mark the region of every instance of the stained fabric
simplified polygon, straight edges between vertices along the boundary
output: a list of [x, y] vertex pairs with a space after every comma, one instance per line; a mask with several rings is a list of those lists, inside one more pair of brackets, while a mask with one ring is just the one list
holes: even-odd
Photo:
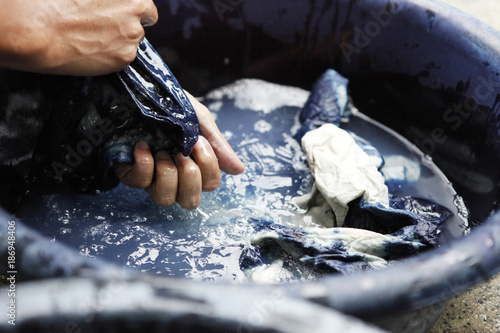
[[[354, 110], [347, 97], [348, 80], [332, 70], [328, 70], [315, 82], [311, 94], [300, 115], [301, 126], [294, 138], [301, 139], [315, 182], [310, 193], [294, 199], [295, 203], [306, 210], [302, 217], [312, 221], [317, 227], [304, 227], [297, 217], [297, 228], [255, 219], [251, 221], [257, 233], [252, 238], [252, 246], [246, 249], [240, 257], [240, 266], [254, 282], [279, 282], [300, 276], [300, 272], [311, 271], [319, 275], [335, 272], [346, 273], [385, 267], [395, 261], [418, 253], [438, 245], [439, 226], [453, 215], [447, 208], [428, 200], [412, 197], [396, 197], [388, 193], [386, 189], [394, 189], [405, 184], [417, 182], [420, 174], [413, 169], [411, 162], [403, 157], [391, 156], [392, 159], [401, 159], [401, 167], [390, 169], [386, 178], [378, 171], [384, 164], [384, 159], [377, 149], [361, 137], [338, 128], [342, 121], [348, 121], [349, 110]], [[381, 187], [386, 191], [384, 195], [370, 195], [370, 191], [379, 194]]]
[[153, 153], [161, 149], [166, 150], [172, 154], [179, 152], [189, 156], [192, 146], [197, 142], [199, 131], [199, 124], [194, 110], [186, 95], [169, 69], [146, 39], [139, 46], [136, 60], [122, 72], [105, 76], [88, 78], [67, 77], [56, 80], [51, 93], [50, 118], [46, 121], [35, 152], [32, 179], [43, 177], [60, 182], [64, 181], [79, 191], [92, 193], [98, 190], [107, 190], [117, 185], [118, 181], [111, 169], [116, 163], [133, 163], [133, 147], [137, 141], [144, 140], [148, 142]]
[[[284, 273], [278, 270], [287, 270], [286, 266], [293, 267], [294, 260], [319, 274], [325, 274], [337, 272], [344, 273], [353, 273], [359, 270], [366, 270], [385, 267], [393, 261], [413, 255], [426, 248], [427, 245], [413, 238], [408, 234], [387, 235], [367, 230], [352, 228], [322, 228], [306, 227], [298, 228], [288, 227], [268, 221], [261, 221], [253, 220], [256, 233], [251, 242], [259, 250], [249, 251], [239, 260], [244, 269], [255, 268], [256, 264], [266, 266], [272, 270], [274, 274], [283, 276]], [[281, 265], [277, 271], [273, 264], [277, 257], [283, 258], [287, 265]], [[256, 269], [257, 272], [263, 269]], [[252, 280], [256, 279], [252, 275]]]

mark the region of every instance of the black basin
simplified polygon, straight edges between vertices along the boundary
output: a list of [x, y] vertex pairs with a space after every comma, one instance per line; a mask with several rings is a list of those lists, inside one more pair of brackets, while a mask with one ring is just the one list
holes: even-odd
[[[91, 321], [88, 312], [65, 310], [57, 314], [20, 304], [18, 310], [20, 321], [22, 310], [30, 313], [18, 330], [42, 327], [87, 327], [104, 330], [112, 326], [121, 331], [133, 331], [139, 325], [149, 325], [150, 329], [169, 328], [178, 331], [304, 331], [304, 325], [310, 325], [312, 331], [329, 328], [333, 331], [345, 323], [335, 322], [332, 309], [378, 324], [393, 331], [424, 332], [432, 325], [449, 298], [500, 272], [500, 214], [496, 214], [499, 191], [500, 127], [499, 107], [500, 77], [500, 33], [471, 17], [447, 5], [428, 0], [389, 1], [385, 0], [303, 0], [163, 1], [157, 0], [161, 21], [147, 32], [148, 39], [162, 55], [185, 89], [197, 95], [239, 78], [251, 77], [310, 89], [314, 80], [327, 68], [334, 68], [350, 79], [352, 97], [361, 111], [396, 130], [430, 156], [446, 175], [466, 204], [474, 230], [466, 237], [444, 244], [438, 249], [383, 270], [349, 276], [331, 276], [317, 282], [277, 286], [234, 286], [157, 278], [122, 271], [95, 261], [86, 261], [62, 246], [33, 236], [28, 230], [19, 229], [18, 247], [22, 248], [35, 240], [37, 246], [65, 252], [74, 269], [67, 269], [66, 260], [55, 263], [24, 287], [36, 297], [56, 301], [71, 300], [69, 307], [87, 292], [96, 294], [89, 300], [98, 304], [99, 291], [110, 291], [118, 283], [121, 288], [104, 307], [93, 308]], [[26, 250], [20, 255], [28, 271], [31, 257], [40, 250]], [[128, 293], [130, 299], [122, 303], [114, 296]], [[58, 280], [40, 281], [42, 277], [67, 276]], [[52, 295], [61, 287], [60, 299]], [[262, 318], [261, 322], [249, 320], [250, 316]], [[345, 328], [355, 331], [362, 326]]]

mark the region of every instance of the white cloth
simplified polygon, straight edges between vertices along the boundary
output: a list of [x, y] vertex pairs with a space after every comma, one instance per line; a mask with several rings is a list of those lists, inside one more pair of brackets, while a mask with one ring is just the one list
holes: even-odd
[[313, 220], [325, 227], [342, 227], [348, 211], [348, 204], [358, 198], [362, 197], [369, 203], [379, 203], [386, 207], [389, 207], [389, 199], [388, 190], [383, 176], [371, 162], [369, 156], [357, 145], [352, 137], [347, 132], [332, 124], [326, 124], [309, 132], [302, 139], [302, 147], [307, 156], [310, 169], [315, 181], [312, 191], [308, 194], [294, 199], [295, 203], [300, 207], [308, 210], [307, 216], [312, 216]]

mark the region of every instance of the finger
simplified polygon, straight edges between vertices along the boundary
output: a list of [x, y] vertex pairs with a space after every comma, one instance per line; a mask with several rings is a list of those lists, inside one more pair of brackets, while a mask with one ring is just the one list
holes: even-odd
[[186, 92], [186, 93], [192, 104], [198, 117], [201, 129], [201, 134], [207, 139], [214, 151], [219, 161], [218, 161], [220, 169], [230, 174], [239, 174], [243, 172], [245, 168], [243, 164], [231, 147], [220, 132], [208, 109], [196, 100], [193, 96]]
[[142, 26], [146, 27], [151, 26], [157, 23], [158, 19], [158, 12], [157, 8], [154, 4], [153, 1], [146, 1], [146, 8], [142, 14], [141, 18], [141, 22]]
[[199, 204], [201, 200], [202, 185], [201, 172], [199, 168], [191, 158], [178, 153], [174, 158], [178, 172], [178, 178], [177, 201], [181, 207], [188, 209], [195, 209]]
[[155, 162], [156, 176], [155, 180], [146, 190], [155, 203], [163, 207], [168, 207], [173, 205], [176, 200], [178, 184], [178, 171], [173, 159], [166, 151], [159, 151], [155, 156]]
[[118, 164], [115, 168], [115, 173], [120, 181], [126, 185], [132, 187], [146, 189], [151, 183], [154, 171], [154, 160], [146, 141], [139, 141], [134, 148], [134, 154], [135, 162], [133, 165], [125, 164]]
[[207, 140], [203, 136], [199, 136], [198, 142], [194, 146], [192, 151], [192, 155], [201, 172], [202, 180], [202, 191], [212, 191], [216, 189], [219, 185], [221, 180], [221, 176], [219, 168], [218, 160], [214, 151]]

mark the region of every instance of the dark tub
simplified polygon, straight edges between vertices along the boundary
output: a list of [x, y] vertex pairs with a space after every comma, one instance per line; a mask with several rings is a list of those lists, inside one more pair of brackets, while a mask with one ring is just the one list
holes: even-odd
[[[350, 79], [352, 96], [360, 110], [396, 130], [428, 154], [448, 177], [470, 211], [470, 221], [476, 229], [468, 236], [445, 244], [439, 249], [384, 270], [350, 276], [331, 276], [318, 282], [277, 286], [247, 286], [208, 284], [151, 277], [114, 268], [101, 262], [85, 260], [63, 247], [65, 255], [55, 262], [40, 249], [59, 249], [60, 244], [53, 244], [20, 227], [18, 231], [19, 260], [34, 281], [19, 286], [18, 325], [10, 328], [20, 331], [44, 328], [75, 331], [79, 329], [127, 331], [171, 329], [177, 332], [220, 331], [258, 332], [333, 331], [369, 331], [363, 325], [344, 317], [331, 309], [369, 321], [398, 332], [425, 332], [438, 317], [447, 299], [487, 279], [500, 271], [500, 214], [496, 213], [499, 187], [500, 131], [499, 107], [500, 77], [500, 34], [473, 18], [439, 2], [424, 0], [391, 1], [383, 0], [231, 0], [199, 1], [157, 0], [161, 22], [147, 32], [149, 40], [162, 54], [184, 88], [198, 95], [238, 78], [251, 77], [310, 89], [312, 83], [326, 68], [333, 67]], [[42, 272], [33, 262], [35, 257], [51, 263]], [[93, 305], [78, 311], [78, 306], [86, 302]], [[66, 276], [55, 281], [40, 278]], [[7, 302], [5, 290], [0, 297]], [[0, 328], [10, 327], [2, 321]]]

